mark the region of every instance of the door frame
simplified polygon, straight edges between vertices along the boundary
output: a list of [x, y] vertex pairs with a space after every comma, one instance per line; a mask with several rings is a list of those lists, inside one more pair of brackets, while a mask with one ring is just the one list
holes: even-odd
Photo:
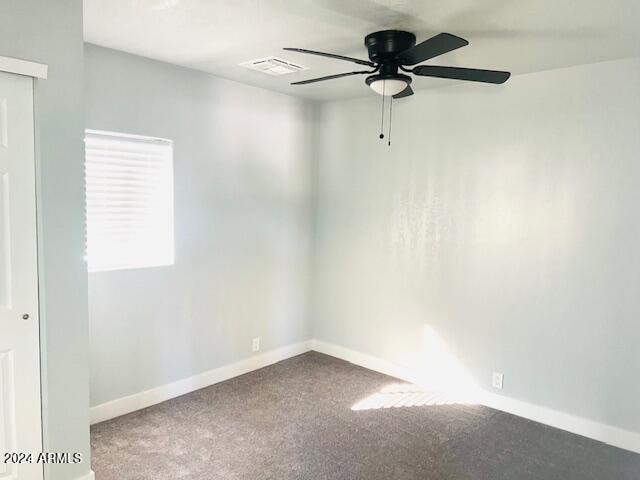
[[0, 71], [3, 72], [28, 76], [39, 79], [47, 79], [48, 73], [48, 66], [44, 64], [29, 61], [10, 57], [0, 56]]

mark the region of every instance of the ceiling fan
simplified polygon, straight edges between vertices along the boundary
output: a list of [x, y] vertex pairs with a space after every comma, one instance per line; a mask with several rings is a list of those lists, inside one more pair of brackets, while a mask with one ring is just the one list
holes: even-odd
[[[286, 50], [332, 58], [351, 62], [372, 68], [372, 70], [360, 70], [295, 82], [291, 85], [302, 85], [356, 75], [370, 74], [364, 81], [377, 93], [384, 96], [391, 96], [395, 99], [409, 96], [413, 94], [411, 86], [412, 78], [398, 71], [425, 77], [432, 77], [498, 84], [504, 83], [510, 76], [510, 72], [465, 68], [425, 65], [417, 64], [465, 46], [470, 43], [466, 40], [448, 33], [441, 33], [418, 44], [415, 35], [409, 32], [396, 30], [384, 30], [367, 35], [364, 41], [370, 61], [340, 55], [296, 48], [283, 48]], [[416, 65], [414, 68], [407, 68]]]

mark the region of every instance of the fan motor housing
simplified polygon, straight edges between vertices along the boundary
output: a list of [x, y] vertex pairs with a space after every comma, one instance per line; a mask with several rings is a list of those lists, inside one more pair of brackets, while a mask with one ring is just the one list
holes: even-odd
[[397, 55], [402, 52], [416, 45], [416, 39], [415, 35], [409, 32], [396, 30], [385, 30], [372, 33], [366, 36], [364, 42], [367, 49], [370, 60], [375, 63], [379, 63], [394, 62]]

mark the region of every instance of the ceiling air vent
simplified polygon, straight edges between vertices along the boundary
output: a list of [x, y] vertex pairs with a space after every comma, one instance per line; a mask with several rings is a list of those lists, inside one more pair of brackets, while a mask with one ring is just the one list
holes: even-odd
[[253, 70], [265, 73], [269, 75], [282, 75], [296, 72], [308, 69], [307, 67], [297, 64], [272, 56], [264, 58], [253, 60], [241, 63], [240, 66]]

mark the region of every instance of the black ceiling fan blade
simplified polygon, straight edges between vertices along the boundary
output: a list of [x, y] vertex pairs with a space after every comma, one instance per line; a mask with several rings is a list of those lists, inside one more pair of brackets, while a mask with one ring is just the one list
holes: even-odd
[[410, 85], [406, 85], [408, 86], [401, 92], [395, 95], [393, 95], [393, 98], [396, 99], [402, 98], [413, 95], [414, 93]]
[[434, 66], [421, 65], [414, 68], [412, 71], [415, 75], [430, 77], [471, 81], [496, 84], [501, 84], [507, 81], [511, 75], [510, 72], [476, 69], [452, 67]]
[[291, 85], [301, 85], [313, 83], [328, 80], [340, 78], [353, 75], [374, 73], [376, 71], [352, 71], [354, 72], [349, 72], [327, 76], [295, 82], [291, 83]]
[[396, 58], [402, 65], [414, 65], [457, 49], [465, 46], [470, 43], [466, 40], [448, 33], [441, 33], [418, 44], [400, 53]]
[[305, 49], [295, 48], [283, 48], [283, 50], [292, 51], [300, 53], [310, 54], [320, 56], [336, 59], [352, 62], [357, 64], [375, 67], [375, 64], [369, 61], [359, 59], [340, 55], [328, 53], [309, 50]]

